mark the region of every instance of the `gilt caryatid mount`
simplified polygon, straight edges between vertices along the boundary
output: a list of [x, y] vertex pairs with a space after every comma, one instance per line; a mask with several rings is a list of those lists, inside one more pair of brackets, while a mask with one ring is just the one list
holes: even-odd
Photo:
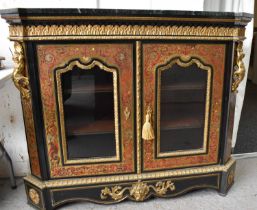
[[30, 96], [29, 81], [27, 77], [23, 76], [26, 74], [25, 71], [25, 58], [23, 46], [21, 42], [14, 42], [14, 53], [13, 57], [14, 65], [13, 75], [12, 77], [15, 85], [20, 92], [23, 99], [28, 99]]

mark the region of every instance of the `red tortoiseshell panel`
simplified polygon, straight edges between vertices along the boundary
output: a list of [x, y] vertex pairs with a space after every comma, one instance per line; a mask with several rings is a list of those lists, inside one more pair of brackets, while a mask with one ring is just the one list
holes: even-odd
[[33, 116], [31, 99], [22, 99], [22, 103], [24, 118], [25, 127], [26, 131], [26, 135], [28, 150], [30, 159], [31, 173], [36, 176], [41, 178], [41, 174], [39, 160], [37, 146], [35, 133], [34, 122]]
[[[42, 101], [44, 116], [44, 122], [46, 133], [46, 138], [49, 163], [51, 177], [71, 177], [89, 175], [113, 174], [122, 173], [129, 173], [134, 172], [134, 154], [133, 131], [133, 117], [131, 117], [127, 120], [125, 120], [124, 111], [127, 106], [131, 113], [133, 113], [133, 44], [70, 44], [68, 45], [39, 45], [37, 48], [40, 85], [42, 97]], [[59, 138], [57, 112], [55, 97], [55, 91], [53, 75], [53, 70], [58, 66], [75, 58], [79, 58], [82, 57], [87, 57], [96, 58], [111, 66], [117, 67], [119, 76], [120, 106], [121, 131], [120, 138], [122, 138], [121, 151], [121, 162], [105, 163], [98, 163], [75, 165], [63, 165], [61, 159], [60, 139]]]
[[143, 167], [145, 171], [148, 171], [162, 169], [169, 169], [182, 167], [193, 166], [218, 163], [218, 154], [219, 142], [222, 101], [225, 55], [225, 45], [221, 44], [159, 44], [143, 44], [143, 71], [144, 81], [143, 90], [144, 94], [143, 103], [144, 110], [146, 110], [146, 106], [149, 105], [155, 109], [155, 102], [156, 98], [155, 89], [155, 84], [156, 80], [155, 71], [157, 66], [168, 62], [172, 57], [186, 55], [184, 56], [198, 57], [206, 64], [212, 66], [213, 70], [213, 77], [212, 90], [210, 110], [210, 118], [209, 122], [210, 124], [208, 144], [208, 153], [200, 155], [191, 155], [175, 157], [168, 157], [156, 159], [155, 156], [155, 145], [156, 141], [143, 141]]

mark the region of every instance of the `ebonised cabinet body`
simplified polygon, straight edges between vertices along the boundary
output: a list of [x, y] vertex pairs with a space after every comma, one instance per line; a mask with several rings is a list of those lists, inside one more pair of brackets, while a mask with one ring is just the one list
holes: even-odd
[[142, 201], [154, 196], [161, 197], [173, 197], [194, 189], [205, 188], [217, 189], [221, 194], [226, 194], [234, 179], [235, 161], [230, 157], [236, 89], [244, 75], [242, 43], [244, 38], [245, 25], [250, 21], [251, 15], [243, 13], [238, 14], [232, 13], [168, 11], [121, 10], [64, 9], [14, 9], [1, 11], [3, 17], [10, 25], [10, 38], [15, 44], [14, 62], [15, 66], [13, 75], [14, 83], [21, 92], [22, 102], [31, 168], [31, 175], [24, 178], [29, 203], [40, 209], [53, 209], [65, 203], [80, 200], [87, 200], [99, 203], [115, 203], [127, 199]]

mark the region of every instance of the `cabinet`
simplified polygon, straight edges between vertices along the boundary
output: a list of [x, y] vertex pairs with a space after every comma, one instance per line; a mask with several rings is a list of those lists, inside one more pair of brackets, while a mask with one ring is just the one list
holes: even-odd
[[221, 194], [226, 194], [233, 183], [234, 177], [235, 162], [230, 156], [236, 89], [244, 75], [242, 43], [245, 26], [252, 16], [247, 14], [204, 12], [124, 10], [56, 9], [12, 9], [1, 11], [2, 16], [10, 25], [10, 39], [14, 41], [15, 47], [14, 59], [15, 67], [13, 75], [14, 83], [21, 92], [22, 102], [31, 168], [31, 174], [24, 178], [29, 203], [40, 209], [53, 209], [65, 203], [80, 200], [87, 200], [99, 203], [114, 203], [127, 199], [138, 201], [143, 201], [153, 196], [162, 197], [173, 197], [194, 189], [205, 188], [217, 189]]

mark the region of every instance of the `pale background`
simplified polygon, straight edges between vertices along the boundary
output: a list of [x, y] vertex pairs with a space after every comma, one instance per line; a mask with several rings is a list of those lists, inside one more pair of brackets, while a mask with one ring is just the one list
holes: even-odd
[[[39, 1], [35, 0], [0, 0], [0, 9], [21, 7], [26, 8], [98, 8], [133, 9], [154, 9], [177, 10], [191, 10], [200, 11], [204, 10], [209, 11], [225, 11], [246, 12], [253, 13], [254, 7], [254, 0], [182, 0], [127, 0], [125, 1], [119, 0], [43, 0]], [[24, 176], [30, 171], [29, 167], [26, 140], [25, 139], [24, 127], [20, 102], [20, 97], [18, 92], [15, 88], [10, 79], [0, 80], [0, 140], [4, 138], [4, 144], [13, 161], [16, 176]], [[5, 65], [9, 68], [14, 67], [11, 59], [12, 43], [7, 39], [8, 35], [8, 26], [3, 19], [0, 19], [0, 55], [6, 57]], [[241, 112], [244, 95], [246, 79], [239, 88], [236, 111], [235, 128], [233, 140], [233, 144], [235, 144], [238, 124]], [[244, 47], [246, 54], [245, 63], [248, 70], [249, 59], [251, 47], [253, 25], [252, 21], [247, 28], [247, 38], [244, 42]], [[7, 176], [7, 167], [4, 161], [0, 160], [0, 177]]]

